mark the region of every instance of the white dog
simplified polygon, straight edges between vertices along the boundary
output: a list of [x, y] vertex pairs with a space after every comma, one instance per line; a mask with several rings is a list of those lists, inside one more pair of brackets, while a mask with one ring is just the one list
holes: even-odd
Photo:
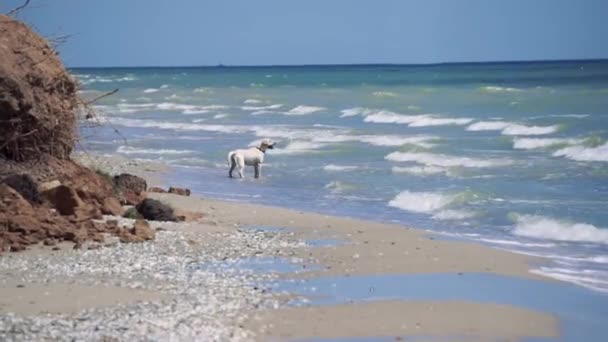
[[264, 156], [267, 149], [274, 149], [274, 143], [268, 139], [263, 139], [258, 147], [252, 147], [248, 149], [239, 149], [228, 152], [228, 162], [230, 166], [229, 175], [232, 179], [232, 172], [238, 165], [238, 171], [240, 178], [243, 178], [243, 170], [246, 165], [254, 166], [255, 174], [255, 178], [259, 178], [261, 174], [261, 167], [264, 160]]

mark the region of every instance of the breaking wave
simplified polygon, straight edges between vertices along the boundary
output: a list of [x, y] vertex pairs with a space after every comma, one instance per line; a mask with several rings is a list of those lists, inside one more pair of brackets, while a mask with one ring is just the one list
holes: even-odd
[[545, 148], [558, 145], [570, 145], [582, 143], [582, 140], [576, 139], [547, 138], [515, 138], [513, 142], [513, 149], [523, 149], [527, 150], [534, 149]]
[[511, 164], [511, 161], [506, 159], [477, 159], [466, 157], [457, 157], [445, 155], [420, 152], [394, 152], [385, 156], [385, 159], [397, 162], [415, 162], [421, 164], [432, 166], [449, 167], [457, 167], [480, 168], [503, 166], [506, 165]]
[[608, 162], [608, 143], [604, 143], [604, 144], [596, 147], [574, 146], [561, 149], [554, 152], [552, 156], [565, 157], [577, 161], [587, 161], [604, 162]]
[[151, 149], [137, 148], [129, 146], [123, 146], [119, 146], [116, 152], [124, 154], [157, 154], [161, 155], [166, 154], [189, 154], [195, 151], [185, 150], [161, 149]]
[[562, 221], [547, 217], [532, 215], [518, 215], [516, 218], [516, 224], [513, 230], [513, 234], [528, 237], [553, 240], [562, 241], [585, 242], [608, 244], [608, 229], [600, 228], [594, 226], [590, 224], [582, 223], [574, 223]]
[[310, 106], [300, 105], [298, 106], [293, 108], [284, 114], [289, 115], [305, 115], [310, 114], [321, 111], [326, 110], [326, 108], [322, 107]]
[[392, 200], [388, 204], [389, 206], [412, 212], [425, 213], [429, 213], [445, 207], [455, 200], [455, 196], [451, 195], [446, 195], [441, 193], [425, 192], [416, 192], [404, 191], [400, 193]]

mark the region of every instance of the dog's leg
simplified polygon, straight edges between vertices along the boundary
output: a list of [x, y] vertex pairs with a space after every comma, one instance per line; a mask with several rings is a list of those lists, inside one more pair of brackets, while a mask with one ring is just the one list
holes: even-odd
[[255, 177], [256, 179], [260, 177], [261, 173], [261, 165], [262, 164], [258, 163], [254, 165]]
[[244, 167], [245, 166], [241, 165], [239, 166], [239, 170], [238, 170], [240, 178], [243, 179], [244, 177], [243, 171]]
[[232, 173], [236, 166], [236, 163], [234, 163], [234, 160], [231, 164], [231, 166], [229, 172], [229, 177], [232, 178], [233, 178], [233, 177]]

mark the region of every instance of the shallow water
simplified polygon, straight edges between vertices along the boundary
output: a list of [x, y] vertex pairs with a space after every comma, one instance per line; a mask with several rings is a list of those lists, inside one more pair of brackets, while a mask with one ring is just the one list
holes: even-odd
[[[452, 238], [473, 240], [498, 247], [551, 258], [554, 262], [535, 271], [601, 291], [608, 291], [608, 61], [583, 62], [509, 63], [420, 66], [374, 66], [86, 69], [71, 70], [85, 87], [81, 95], [91, 98], [117, 87], [121, 92], [96, 103], [102, 119], [112, 124], [101, 128], [83, 124], [81, 132], [88, 150], [168, 163], [176, 167], [168, 183], [190, 187], [197, 194], [232, 200], [263, 203], [404, 224], [440, 233]], [[263, 138], [277, 140], [277, 148], [267, 153], [262, 179], [254, 182], [252, 169], [246, 169], [247, 180], [241, 181], [227, 178], [226, 154], [229, 150], [253, 144]]]
[[573, 285], [486, 274], [465, 273], [461, 274], [386, 275], [317, 278], [309, 280], [287, 281], [275, 285], [276, 290], [293, 292], [311, 297], [305, 305], [325, 305], [378, 300], [428, 300], [433, 301], [458, 300], [512, 305], [553, 314], [560, 320], [560, 337], [556, 339], [542, 339], [549, 341], [604, 341], [608, 330], [604, 324], [608, 319], [608, 295], [592, 292]]

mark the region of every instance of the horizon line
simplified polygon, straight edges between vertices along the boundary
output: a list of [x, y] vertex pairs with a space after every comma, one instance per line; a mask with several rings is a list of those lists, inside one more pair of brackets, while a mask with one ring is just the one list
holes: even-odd
[[214, 65], [148, 65], [130, 66], [126, 65], [122, 66], [76, 66], [74, 67], [68, 66], [67, 69], [100, 69], [153, 68], [260, 68], [283, 67], [385, 67], [396, 66], [401, 67], [405, 66], [412, 67], [426, 67], [452, 65], [469, 65], [492, 64], [520, 64], [570, 62], [581, 62], [585, 63], [594, 62], [608, 62], [608, 57], [606, 58], [561, 59], [514, 60], [490, 61], [471, 61], [449, 62], [415, 63], [366, 63], [322, 64], [323, 63], [315, 64], [250, 64], [252, 65], [242, 64], [226, 65], [221, 63]]

